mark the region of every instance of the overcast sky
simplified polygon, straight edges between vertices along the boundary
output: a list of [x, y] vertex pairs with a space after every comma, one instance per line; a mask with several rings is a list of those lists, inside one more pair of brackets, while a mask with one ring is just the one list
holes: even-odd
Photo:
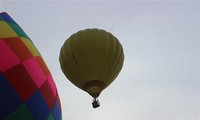
[[[191, 2], [175, 1], [168, 2], [163, 0], [159, 1], [125, 2], [109, 2], [103, 1], [101, 2], [81, 1], [72, 2], [68, 1], [31, 1], [27, 2], [23, 1], [7, 1], [5, 0], [0, 2], [0, 12], [5, 11], [20, 25], [31, 39], [42, 55], [52, 74], [56, 83], [61, 100], [63, 120], [200, 120], [200, 98], [199, 88], [200, 72], [199, 56], [200, 52], [199, 36], [200, 30], [200, 2], [195, 1]], [[115, 81], [106, 89], [102, 93], [99, 98], [101, 105], [98, 109], [92, 109], [92, 98], [85, 92], [79, 89], [69, 82], [61, 71], [58, 58], [61, 46], [70, 35], [82, 29], [87, 28], [99, 28], [107, 30], [117, 37], [123, 46], [125, 55], [124, 65], [121, 72]]]

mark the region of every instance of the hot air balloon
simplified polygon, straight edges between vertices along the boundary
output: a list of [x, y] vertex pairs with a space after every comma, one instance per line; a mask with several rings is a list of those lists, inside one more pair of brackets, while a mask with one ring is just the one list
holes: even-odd
[[61, 113], [61, 107], [59, 97], [56, 86], [52, 77], [52, 76], [43, 59], [31, 40], [25, 33], [19, 25], [5, 12], [0, 13], [0, 120], [62, 120]]
[[94, 28], [92, 29], [87, 29], [79, 31], [70, 36], [64, 43], [60, 51], [60, 55], [59, 59], [61, 68], [66, 77], [76, 86], [84, 91], [85, 91], [91, 95], [94, 99], [92, 104], [94, 108], [99, 107], [100, 105], [97, 99], [101, 92], [114, 81], [122, 68], [124, 59], [124, 55], [122, 46], [116, 37], [115, 37], [110, 33], [106, 31], [101, 29]]

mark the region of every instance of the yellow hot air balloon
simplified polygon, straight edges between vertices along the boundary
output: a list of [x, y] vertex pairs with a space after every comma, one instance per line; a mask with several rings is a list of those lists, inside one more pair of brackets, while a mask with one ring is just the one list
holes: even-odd
[[104, 30], [93, 28], [95, 29], [88, 29], [82, 30], [70, 36], [65, 42], [61, 49], [60, 53], [60, 57], [59, 57], [61, 68], [66, 77], [75, 85], [79, 88], [85, 91], [91, 95], [94, 99], [93, 106], [95, 108], [99, 106], [99, 102], [98, 102], [97, 98], [104, 89], [112, 83], [112, 82], [117, 76], [122, 68], [124, 59], [124, 55], [122, 46], [116, 37], [115, 37], [110, 33]]

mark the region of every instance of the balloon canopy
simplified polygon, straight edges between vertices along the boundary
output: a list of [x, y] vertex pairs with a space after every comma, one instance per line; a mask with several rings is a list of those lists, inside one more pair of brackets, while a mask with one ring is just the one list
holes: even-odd
[[96, 99], [105, 88], [116, 78], [120, 71], [123, 65], [124, 57], [123, 49], [122, 46], [116, 37], [115, 37], [110, 33], [104, 30], [93, 28], [95, 29], [88, 29], [82, 30], [74, 34], [67, 39], [61, 49], [60, 54], [60, 59], [59, 57], [61, 68], [66, 77], [75, 85], [79, 88], [89, 93], [92, 97]]
[[58, 120], [62, 120], [61, 113], [61, 107], [57, 89], [54, 82], [50, 72], [47, 67], [43, 59], [38, 51], [30, 39], [21, 28], [7, 13], [3, 12], [4, 13], [0, 13], [0, 120]]

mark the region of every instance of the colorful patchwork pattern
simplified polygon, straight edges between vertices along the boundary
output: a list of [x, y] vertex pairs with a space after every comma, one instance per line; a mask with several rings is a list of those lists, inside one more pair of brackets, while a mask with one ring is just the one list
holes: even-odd
[[0, 120], [62, 120], [61, 113], [61, 107], [57, 89], [54, 82], [50, 72], [40, 54], [30, 39], [21, 28], [7, 13], [3, 12], [4, 13], [0, 13]]

